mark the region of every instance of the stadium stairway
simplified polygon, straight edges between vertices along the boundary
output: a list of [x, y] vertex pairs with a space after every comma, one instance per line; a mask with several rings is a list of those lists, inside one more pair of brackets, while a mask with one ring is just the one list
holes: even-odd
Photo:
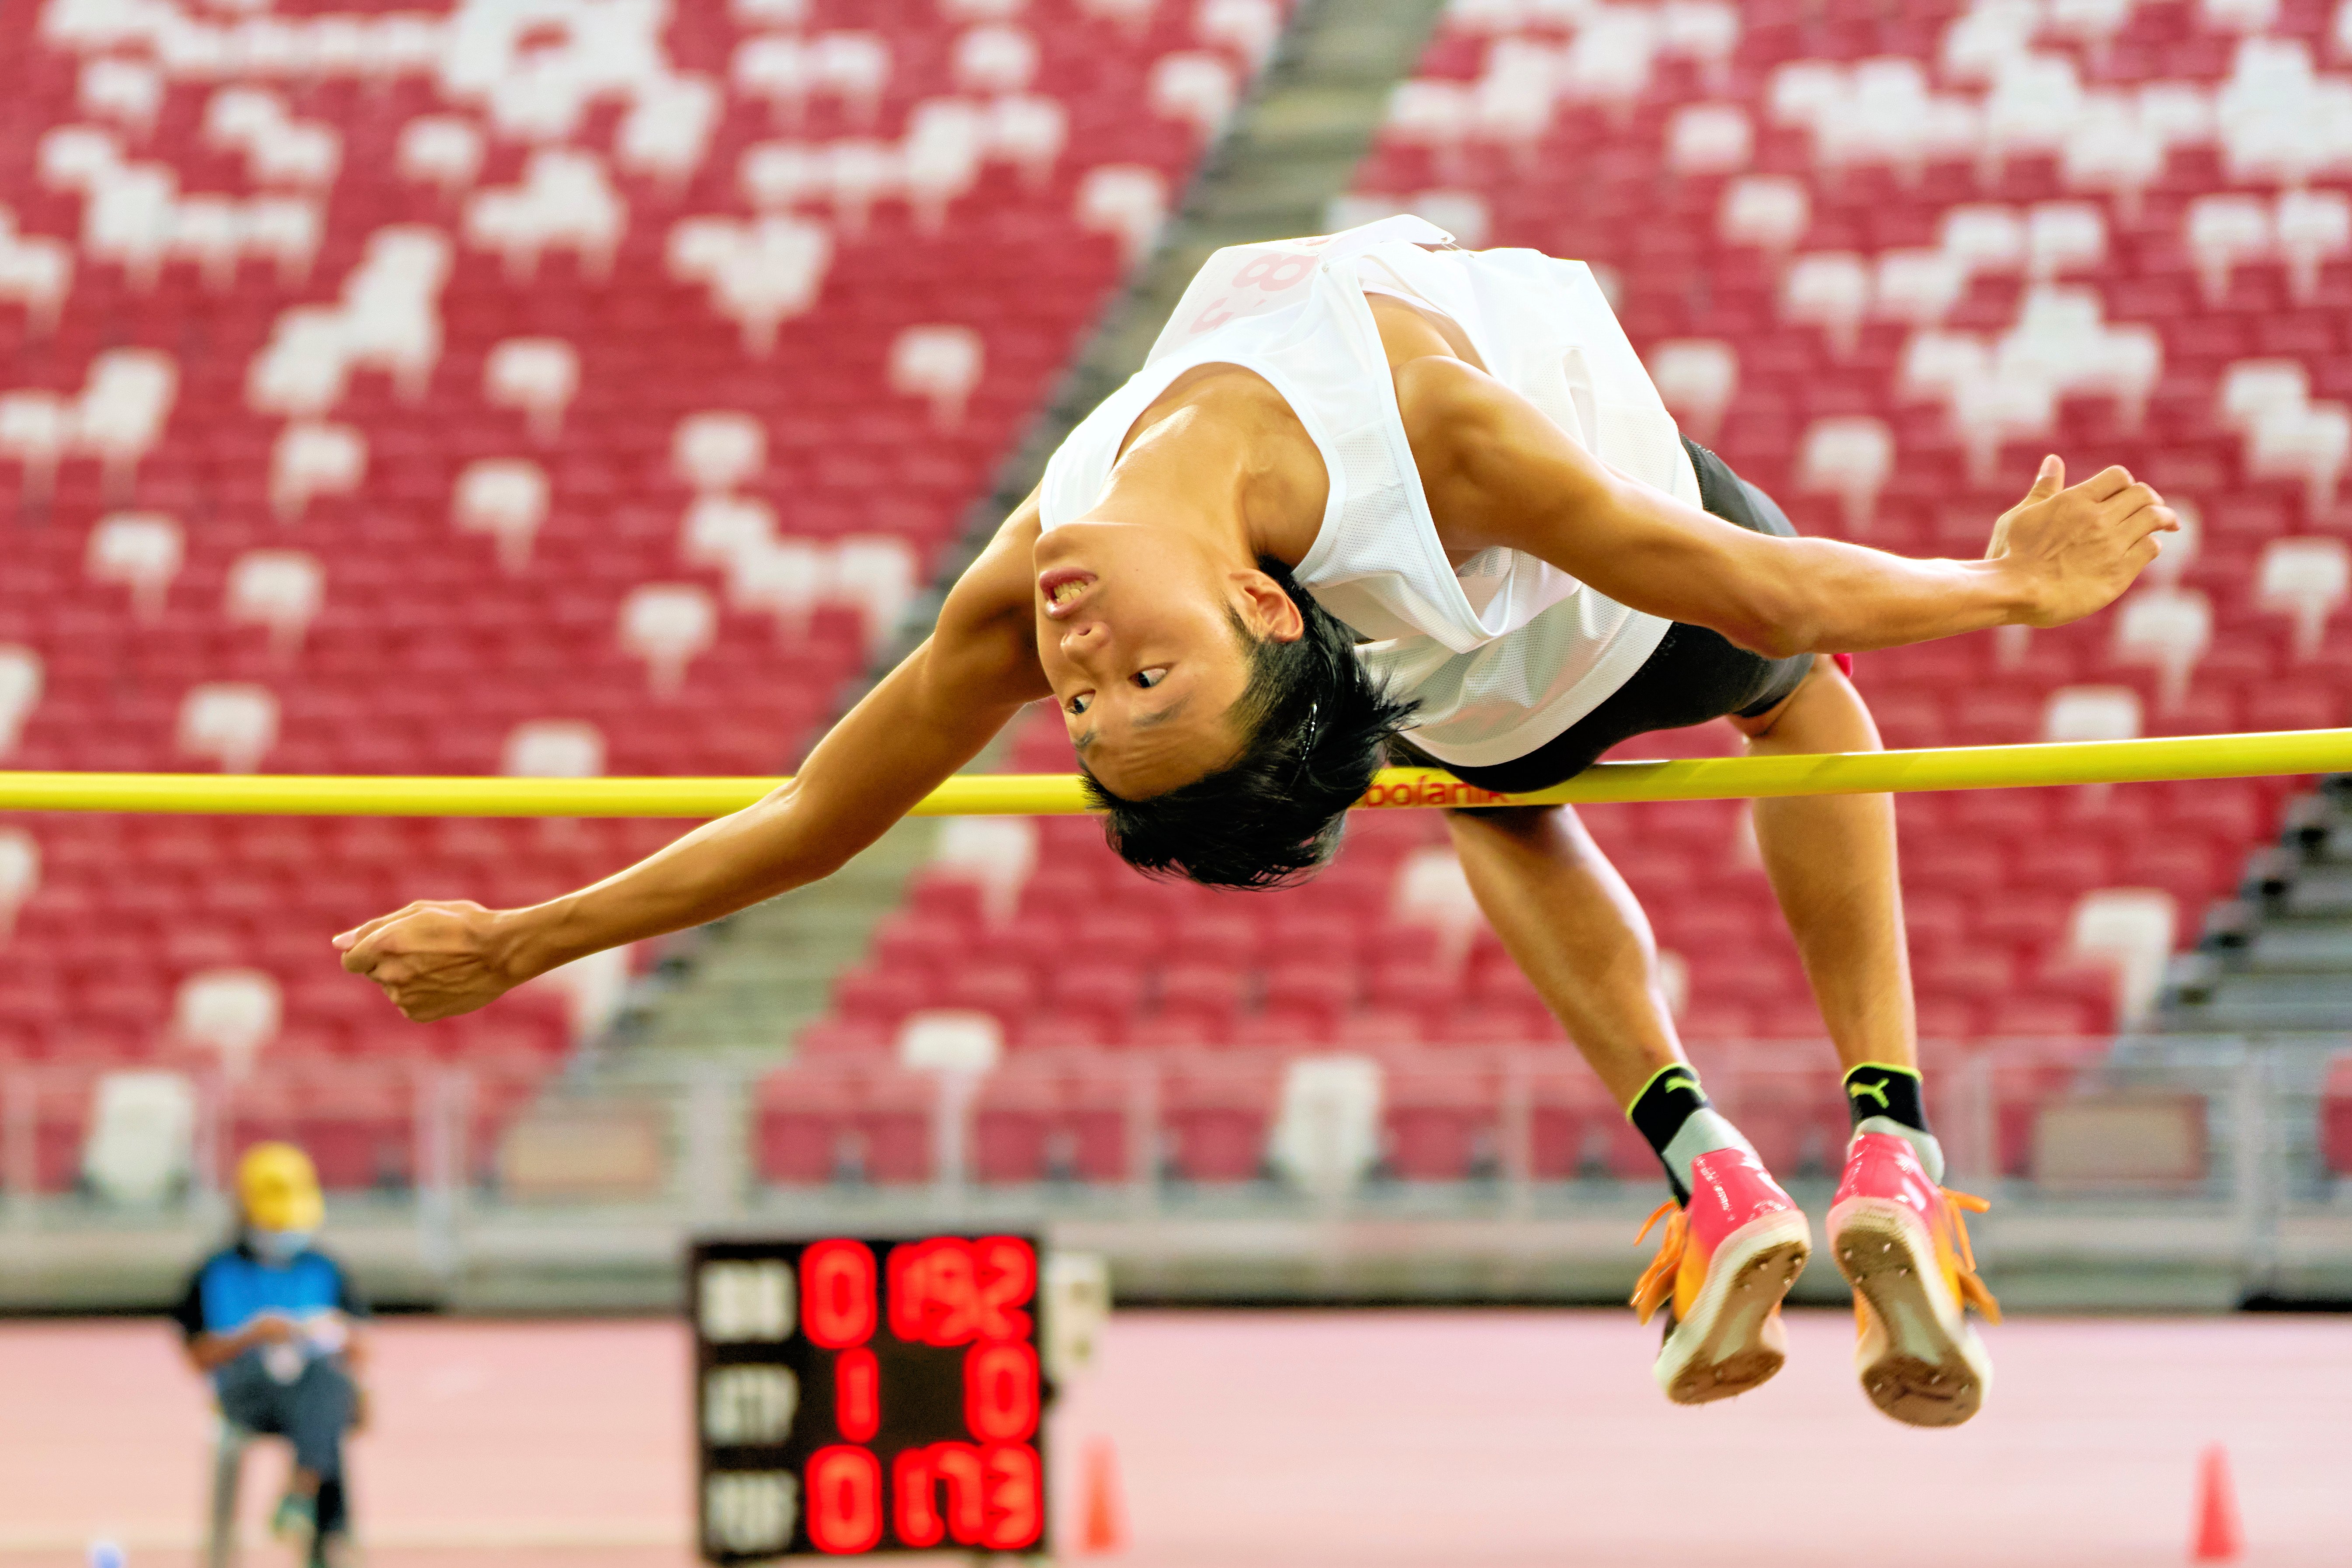
[[2340, 1030], [2352, 1016], [2352, 776], [2334, 775], [2314, 793], [2291, 803], [2276, 847], [2254, 854], [2240, 900], [2217, 906], [2196, 949], [2173, 960], [2160, 1023], [2167, 1032], [2221, 1034], [2276, 1030]]

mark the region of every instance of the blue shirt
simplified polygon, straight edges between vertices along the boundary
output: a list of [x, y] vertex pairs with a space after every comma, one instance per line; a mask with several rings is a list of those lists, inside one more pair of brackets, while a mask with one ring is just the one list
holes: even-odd
[[191, 1344], [203, 1334], [234, 1334], [268, 1311], [299, 1320], [331, 1310], [354, 1318], [365, 1317], [368, 1310], [342, 1267], [329, 1255], [311, 1247], [283, 1263], [267, 1262], [241, 1237], [237, 1243], [209, 1257], [194, 1271], [172, 1315]]

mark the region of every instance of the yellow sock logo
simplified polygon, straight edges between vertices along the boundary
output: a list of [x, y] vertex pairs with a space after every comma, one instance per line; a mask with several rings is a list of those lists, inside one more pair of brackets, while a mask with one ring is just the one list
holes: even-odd
[[1874, 1098], [1883, 1112], [1891, 1109], [1885, 1086], [1879, 1083], [1850, 1082], [1846, 1086], [1850, 1098], [1859, 1100], [1867, 1096]]
[[1685, 1089], [1696, 1095], [1701, 1093], [1696, 1079], [1687, 1072], [1680, 1069], [1671, 1069], [1659, 1078], [1656, 1086], [1659, 1092], [1671, 1092], [1676, 1089]]

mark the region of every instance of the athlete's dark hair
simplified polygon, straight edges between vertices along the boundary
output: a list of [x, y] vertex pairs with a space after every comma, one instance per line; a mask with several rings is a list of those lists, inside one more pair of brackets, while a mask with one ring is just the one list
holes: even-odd
[[1207, 886], [1240, 889], [1276, 888], [1302, 879], [1327, 860], [1337, 846], [1345, 812], [1369, 787], [1383, 759], [1385, 742], [1412, 713], [1413, 703], [1391, 696], [1357, 657], [1353, 633], [1301, 590], [1284, 563], [1262, 556], [1257, 564], [1297, 605], [1305, 626], [1301, 637], [1290, 642], [1257, 637], [1236, 614], [1232, 624], [1250, 659], [1250, 680], [1229, 711], [1247, 738], [1239, 760], [1188, 784], [1148, 799], [1125, 800], [1086, 773], [1084, 785], [1092, 804], [1106, 812], [1106, 837], [1124, 860], [1146, 873], [1179, 876]]

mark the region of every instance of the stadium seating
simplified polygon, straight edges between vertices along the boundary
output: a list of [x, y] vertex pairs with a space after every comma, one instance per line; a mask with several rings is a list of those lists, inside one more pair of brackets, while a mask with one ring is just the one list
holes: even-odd
[[[1272, 42], [1278, 0], [748, 0], [697, 5], [363, 7], [47, 0], [16, 17], [0, 74], [0, 767], [312, 773], [757, 773], [786, 769], [896, 619]], [[674, 825], [89, 817], [0, 823], [0, 1062], [47, 1072], [42, 1181], [65, 1180], [93, 1071], [155, 1060], [232, 1068], [235, 1131], [338, 1119], [331, 1181], [390, 1179], [408, 1065], [447, 1060], [528, 1082], [610, 1007], [613, 973], [541, 986], [472, 1018], [418, 1029], [334, 967], [328, 934], [416, 896], [530, 901], [593, 878], [664, 841]], [[303, 1065], [366, 1058], [393, 1076], [328, 1107], [300, 1086]]]
[[[1456, 0], [1332, 224], [1412, 209], [1472, 244], [1528, 246], [1591, 261], [1685, 426], [1784, 503], [1801, 527], [1916, 554], [1977, 555], [2049, 449], [2078, 478], [2116, 461], [2163, 489], [2187, 527], [2116, 611], [2058, 631], [2010, 632], [1860, 656], [1857, 676], [1890, 745], [1963, 744], [2339, 725], [2352, 707], [2342, 472], [2352, 455], [2352, 4], [1926, 5]], [[1559, 1045], [1560, 1034], [1462, 899], [1436, 821], [1401, 812], [1359, 819], [1337, 864], [1307, 889], [1255, 897], [1150, 886], [1121, 872], [1082, 822], [1041, 823], [1035, 845], [1004, 853], [983, 919], [968, 862], [934, 867], [803, 1043], [810, 1055], [886, 1049], [905, 1016], [925, 1007], [977, 1007], [999, 1016], [1014, 1050], [1155, 1047], [1174, 1086], [1190, 1060], [1266, 1047], [1385, 1053], [1391, 1160], [1434, 1175], [1469, 1169], [1470, 1126], [1497, 1127], [1499, 1089], [1475, 1113], [1413, 1104], [1417, 1055]], [[2035, 1106], [2108, 1031], [2150, 1006], [2165, 962], [2273, 832], [2289, 780], [1903, 796], [1899, 819], [1921, 1029], [1935, 1060], [1995, 1037], [2052, 1042], [2002, 1057], [1994, 1089], [2000, 1163], [2022, 1169]], [[1817, 1038], [1821, 1027], [1736, 804], [1596, 807], [1586, 818], [1649, 908], [1710, 1081], [1737, 1079], [1776, 1050], [1731, 1043]], [[1536, 1069], [1528, 1168], [1551, 1175], [1646, 1159], [1574, 1073]], [[1840, 1134], [1836, 1105], [1780, 1097], [1763, 1070], [1739, 1115], [1792, 1166]], [[1736, 739], [1720, 726], [1629, 746], [1640, 756], [1728, 751]], [[1068, 758], [1049, 714], [1025, 735], [1017, 766], [1059, 770]]]

